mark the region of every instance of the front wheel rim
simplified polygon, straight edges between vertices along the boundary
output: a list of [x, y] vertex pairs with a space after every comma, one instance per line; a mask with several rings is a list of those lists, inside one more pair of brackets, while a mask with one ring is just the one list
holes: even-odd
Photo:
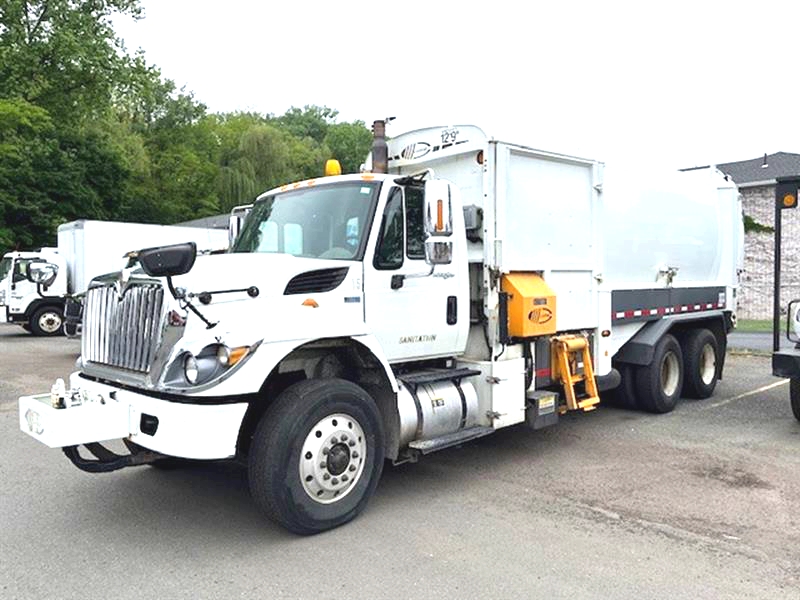
[[660, 373], [661, 387], [664, 394], [669, 397], [673, 396], [677, 390], [679, 381], [679, 362], [675, 353], [669, 352], [664, 358], [661, 367]]
[[38, 325], [41, 330], [46, 333], [54, 333], [58, 331], [62, 324], [62, 320], [58, 313], [52, 312], [45, 312], [38, 318]]
[[352, 491], [363, 474], [367, 450], [366, 439], [364, 432], [358, 421], [348, 415], [338, 413], [323, 418], [311, 428], [302, 446], [299, 467], [300, 480], [304, 490], [314, 501], [323, 504], [329, 504], [339, 501]]
[[714, 350], [711, 344], [705, 344], [702, 349], [700, 356], [700, 377], [703, 383], [707, 386], [711, 384], [716, 374], [716, 358]]

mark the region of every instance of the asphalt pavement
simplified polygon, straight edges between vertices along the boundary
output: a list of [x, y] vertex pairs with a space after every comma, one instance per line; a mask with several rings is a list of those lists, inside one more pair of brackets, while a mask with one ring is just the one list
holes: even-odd
[[0, 597], [12, 599], [161, 598], [490, 598], [797, 599], [800, 587], [800, 424], [790, 414], [787, 383], [771, 376], [767, 355], [731, 353], [724, 378], [711, 400], [682, 402], [673, 413], [657, 416], [603, 406], [592, 413], [563, 416], [557, 426], [534, 432], [521, 426], [423, 458], [418, 464], [387, 467], [369, 508], [351, 524], [314, 537], [295, 537], [263, 518], [249, 498], [244, 471], [228, 464], [211, 464], [167, 472], [143, 466], [98, 476], [76, 470], [58, 450], [50, 450], [19, 431], [16, 400], [19, 394], [47, 391], [55, 377], [68, 375], [80, 350], [77, 340], [39, 340], [13, 328], [0, 328]]
[[[772, 352], [774, 343], [772, 332], [744, 332], [735, 330], [728, 335], [728, 347], [737, 350], [745, 350], [763, 353], [768, 353]], [[784, 349], [794, 347], [794, 344], [789, 341], [783, 333], [779, 338], [779, 348]]]

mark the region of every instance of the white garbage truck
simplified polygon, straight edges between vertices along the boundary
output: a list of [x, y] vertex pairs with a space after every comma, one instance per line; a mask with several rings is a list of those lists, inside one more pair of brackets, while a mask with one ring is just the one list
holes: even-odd
[[[427, 128], [384, 140], [382, 122], [376, 122], [370, 171], [291, 183], [263, 193], [255, 202], [230, 253], [197, 257], [192, 243], [139, 251], [140, 270], [96, 282], [87, 292], [79, 369], [48, 392], [19, 399], [20, 429], [47, 445], [62, 450], [78, 468], [96, 472], [179, 459], [240, 461], [248, 470], [251, 495], [267, 516], [295, 533], [310, 534], [342, 525], [364, 510], [386, 462], [401, 463], [523, 423], [534, 429], [554, 425], [568, 411], [590, 413], [613, 387], [624, 403], [657, 413], [671, 412], [680, 396], [708, 397], [722, 374], [727, 334], [733, 325], [743, 230], [739, 196], [735, 184], [713, 169], [632, 183], [624, 177], [613, 178], [602, 163], [493, 140], [475, 126]], [[128, 449], [108, 449], [108, 440], [122, 440]]]
[[[167, 244], [185, 241], [195, 241], [201, 250], [224, 250], [228, 247], [227, 230], [112, 221], [78, 220], [59, 225], [57, 235], [57, 248], [43, 248], [37, 251], [15, 251], [7, 253], [0, 260], [0, 322], [16, 323], [35, 335], [46, 336], [62, 334], [67, 299], [84, 293], [93, 277], [124, 268], [129, 261], [125, 255], [146, 245]], [[43, 266], [48, 264], [46, 276], [39, 282], [28, 279], [29, 265]]]

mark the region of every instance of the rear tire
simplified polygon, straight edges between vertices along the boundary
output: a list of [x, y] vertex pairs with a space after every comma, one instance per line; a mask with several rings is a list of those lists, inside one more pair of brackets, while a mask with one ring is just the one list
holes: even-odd
[[717, 366], [719, 362], [719, 345], [715, 336], [710, 330], [704, 328], [689, 331], [684, 340], [683, 350], [684, 356], [684, 394], [688, 397], [700, 399], [706, 399], [712, 395], [717, 383]]
[[269, 518], [296, 534], [306, 535], [318, 533], [341, 525], [353, 519], [365, 508], [380, 479], [384, 458], [382, 419], [375, 402], [362, 388], [348, 381], [332, 378], [301, 381], [283, 391], [262, 417], [254, 434], [248, 460], [248, 471], [251, 493], [256, 503]]
[[683, 359], [680, 346], [673, 335], [667, 334], [656, 345], [652, 363], [637, 370], [635, 387], [638, 401], [643, 409], [650, 412], [662, 414], [673, 411], [680, 396], [683, 382]]
[[792, 411], [796, 419], [800, 422], [800, 379], [792, 378], [790, 381], [790, 400]]
[[63, 311], [60, 307], [50, 306], [46, 306], [40, 308], [35, 311], [30, 321], [31, 333], [36, 336], [53, 336], [62, 335], [64, 322]]

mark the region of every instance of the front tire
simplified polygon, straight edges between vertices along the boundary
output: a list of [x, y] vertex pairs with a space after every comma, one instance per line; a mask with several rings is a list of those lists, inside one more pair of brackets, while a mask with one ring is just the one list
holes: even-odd
[[790, 398], [791, 408], [794, 415], [797, 420], [800, 421], [800, 379], [796, 378], [790, 378]]
[[39, 308], [35, 311], [30, 321], [31, 332], [36, 336], [53, 336], [62, 335], [63, 331], [64, 319], [63, 312], [61, 308], [53, 306], [47, 306]]
[[684, 353], [684, 392], [686, 396], [699, 399], [706, 399], [712, 395], [717, 383], [717, 366], [719, 362], [719, 345], [715, 336], [710, 330], [702, 328], [690, 331], [685, 337], [683, 349]]
[[683, 359], [680, 346], [674, 336], [667, 334], [656, 344], [652, 364], [637, 369], [636, 376], [636, 383], [637, 399], [644, 410], [655, 413], [664, 413], [671, 412], [675, 407], [680, 396], [683, 382]]
[[315, 534], [341, 525], [353, 519], [365, 508], [380, 479], [384, 458], [382, 420], [374, 401], [361, 387], [341, 379], [304, 380], [287, 388], [261, 418], [253, 437], [248, 462], [248, 470], [251, 493], [256, 503], [268, 517], [292, 532], [303, 535]]

